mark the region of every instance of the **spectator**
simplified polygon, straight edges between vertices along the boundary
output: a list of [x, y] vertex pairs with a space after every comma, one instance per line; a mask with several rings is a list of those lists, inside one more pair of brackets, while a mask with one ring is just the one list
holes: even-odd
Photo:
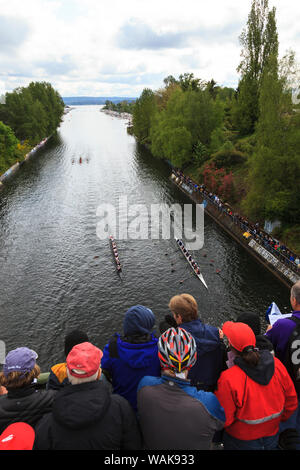
[[[261, 324], [259, 315], [249, 312], [241, 313], [236, 320], [236, 322], [241, 323], [245, 323], [251, 328], [255, 335], [256, 341], [256, 347], [260, 350], [265, 350], [263, 349], [269, 350], [274, 355], [274, 350], [271, 341], [266, 338], [266, 336], [261, 334]], [[229, 347], [227, 350], [227, 355], [228, 359], [226, 363], [228, 368], [232, 367], [234, 365], [234, 361], [237, 355], [232, 348]]]
[[100, 380], [102, 351], [90, 343], [86, 342], [73, 347], [66, 360], [68, 377], [71, 385], [65, 387], [56, 395], [52, 412], [43, 417], [36, 428], [36, 437], [34, 449], [40, 450], [139, 450], [141, 446], [141, 439], [135, 415], [128, 402], [118, 395], [111, 395], [107, 386]]
[[172, 313], [176, 324], [190, 333], [195, 339], [197, 347], [197, 361], [195, 365], [189, 372], [188, 377], [191, 381], [191, 385], [195, 386], [199, 389], [210, 391], [215, 389], [221, 371], [225, 369], [226, 349], [219, 333], [219, 328], [204, 324], [198, 316], [198, 308], [196, 300], [190, 294], [182, 294], [172, 297], [169, 303], [169, 307]]
[[123, 336], [116, 333], [104, 349], [102, 363], [103, 372], [112, 383], [113, 393], [117, 393], [127, 399], [135, 411], [137, 410], [136, 396], [138, 383], [143, 376], [148, 375], [160, 376], [160, 364], [157, 355], [157, 339], [151, 331], [155, 323], [155, 316], [151, 310], [141, 305], [137, 305], [132, 307], [126, 312], [123, 325]]
[[224, 450], [271, 450], [277, 448], [280, 422], [288, 419], [297, 407], [297, 395], [293, 384], [283, 364], [267, 350], [257, 351], [256, 346], [256, 339], [253, 331], [247, 324], [229, 321], [224, 323], [223, 331], [236, 355], [235, 365], [222, 373], [218, 382], [218, 387], [215, 393], [225, 411], [226, 419], [223, 438]]
[[7, 354], [3, 368], [3, 372], [0, 373], [0, 384], [4, 386], [7, 390], [7, 394], [2, 396], [0, 400], [0, 433], [10, 424], [20, 421], [24, 422], [34, 427], [40, 418], [46, 413], [50, 412], [55, 392], [50, 390], [36, 390], [33, 384], [34, 380], [40, 375], [40, 367], [36, 364], [37, 354], [29, 348], [21, 347], [11, 351]]
[[[292, 333], [296, 331], [297, 325], [291, 318], [280, 318], [274, 323], [272, 328], [269, 327], [268, 331], [266, 333], [266, 337], [273, 343], [275, 355], [285, 365], [291, 374], [291, 357], [289, 357], [289, 343]], [[300, 281], [297, 281], [292, 287], [290, 293], [290, 302], [293, 310], [292, 315], [296, 321], [300, 322]], [[300, 405], [297, 410], [290, 419], [288, 423], [284, 423], [281, 427], [282, 430], [285, 429], [286, 425], [292, 428], [296, 428], [300, 435]], [[295, 381], [296, 390], [299, 400], [300, 394], [300, 383]]]
[[11, 451], [20, 450], [24, 451], [33, 449], [34, 442], [35, 438], [35, 431], [31, 426], [26, 423], [22, 422], [18, 422], [9, 425], [2, 433], [0, 437], [0, 451], [7, 450]]
[[225, 417], [224, 411], [213, 393], [204, 391], [197, 391], [196, 387], [191, 386], [190, 382], [187, 378], [187, 372], [196, 364], [197, 350], [193, 336], [180, 327], [169, 329], [161, 335], [158, 344], [158, 354], [162, 369], [162, 377], [145, 377], [140, 381], [138, 389], [138, 410], [140, 425], [146, 449], [155, 450], [206, 450], [210, 449], [215, 431], [223, 428]]
[[[69, 383], [67, 375], [67, 371], [66, 362], [62, 362], [64, 363], [59, 363], [51, 367], [47, 385], [47, 389], [59, 390], [63, 387]], [[66, 335], [64, 345], [64, 353], [66, 357], [74, 346], [81, 343], [90, 341], [86, 333], [76, 329]]]

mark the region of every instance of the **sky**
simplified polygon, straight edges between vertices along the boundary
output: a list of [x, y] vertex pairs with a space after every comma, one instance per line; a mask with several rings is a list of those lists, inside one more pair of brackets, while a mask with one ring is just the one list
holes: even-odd
[[[251, 6], [251, 0], [137, 0], [0, 0], [0, 95], [35, 81], [48, 81], [63, 97], [78, 96], [102, 96], [139, 97], [144, 88], [156, 90], [164, 86], [163, 79], [169, 75], [178, 78], [180, 74], [193, 73], [195, 77], [207, 81], [213, 79], [221, 86], [236, 87], [239, 79], [237, 68], [240, 61], [241, 46], [238, 38], [246, 25]], [[300, 0], [269, 0], [269, 8], [275, 7], [281, 57], [290, 49], [296, 52], [297, 61], [300, 54]]]

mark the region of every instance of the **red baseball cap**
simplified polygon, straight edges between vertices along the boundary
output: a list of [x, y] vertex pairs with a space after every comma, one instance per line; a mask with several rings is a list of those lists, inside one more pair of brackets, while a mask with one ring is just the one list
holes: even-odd
[[90, 377], [98, 371], [100, 366], [103, 353], [99, 348], [88, 342], [84, 342], [74, 346], [68, 355], [66, 361], [69, 372], [72, 376], [80, 378], [85, 378]]
[[246, 323], [228, 321], [223, 324], [222, 330], [225, 335], [228, 339], [231, 345], [238, 351], [242, 352], [246, 347], [251, 346], [255, 347], [256, 343], [256, 338], [254, 332]]
[[10, 425], [6, 428], [0, 436], [0, 451], [5, 450], [32, 450], [35, 438], [35, 431], [31, 426], [26, 423], [22, 422], [18, 422]]

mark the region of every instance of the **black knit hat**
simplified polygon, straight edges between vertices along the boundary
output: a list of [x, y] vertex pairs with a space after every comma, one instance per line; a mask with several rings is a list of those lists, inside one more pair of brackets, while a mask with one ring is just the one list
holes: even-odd
[[239, 322], [244, 323], [251, 327], [255, 335], [255, 336], [260, 335], [261, 331], [261, 324], [259, 315], [255, 313], [247, 312], [243, 312], [245, 313], [240, 314], [236, 320], [236, 322]]
[[80, 330], [74, 330], [72, 331], [66, 335], [65, 340], [65, 356], [67, 357], [72, 348], [78, 344], [80, 344], [84, 342], [89, 342], [89, 340], [88, 335]]

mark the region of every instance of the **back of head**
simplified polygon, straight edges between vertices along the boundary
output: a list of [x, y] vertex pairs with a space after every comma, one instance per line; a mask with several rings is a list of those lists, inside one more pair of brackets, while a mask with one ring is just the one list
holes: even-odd
[[40, 373], [40, 367], [35, 363], [38, 356], [36, 352], [26, 347], [21, 347], [11, 351], [7, 354], [3, 368], [3, 372], [0, 375], [0, 384], [9, 390], [10, 389], [22, 388], [30, 385], [35, 378], [37, 378]]
[[183, 293], [179, 295], [172, 297], [169, 303], [169, 307], [172, 313], [176, 316], [180, 315], [183, 323], [195, 320], [198, 318], [198, 308], [197, 303], [194, 297], [188, 294]]
[[298, 281], [292, 286], [291, 291], [291, 298], [295, 299], [294, 300], [293, 304], [294, 302], [293, 308], [297, 309], [300, 308], [300, 281]]
[[256, 339], [253, 331], [251, 327], [245, 323], [228, 321], [224, 323], [222, 328], [224, 335], [227, 337], [231, 347], [233, 348], [238, 355], [242, 357], [245, 362], [251, 366], [255, 367], [258, 363], [260, 355], [256, 347]]
[[170, 328], [160, 336], [158, 343], [158, 356], [160, 360], [162, 369], [172, 371], [176, 374], [179, 374], [192, 368], [196, 361], [197, 357], [197, 350], [195, 341], [191, 334], [182, 328], [178, 327], [176, 328]]
[[75, 345], [85, 342], [89, 342], [89, 340], [88, 336], [85, 332], [76, 329], [71, 331], [66, 335], [65, 340], [65, 356], [67, 357], [69, 353]]
[[103, 354], [101, 350], [92, 344], [88, 342], [84, 342], [74, 346], [68, 355], [66, 360], [67, 364], [67, 370], [68, 378], [71, 384], [74, 385], [80, 384], [86, 382], [90, 382], [95, 381], [99, 377], [101, 361]]
[[124, 320], [123, 325], [124, 336], [136, 336], [141, 335], [141, 336], [150, 334], [154, 326], [155, 322], [155, 317], [151, 309], [141, 305], [136, 305], [127, 310]]

